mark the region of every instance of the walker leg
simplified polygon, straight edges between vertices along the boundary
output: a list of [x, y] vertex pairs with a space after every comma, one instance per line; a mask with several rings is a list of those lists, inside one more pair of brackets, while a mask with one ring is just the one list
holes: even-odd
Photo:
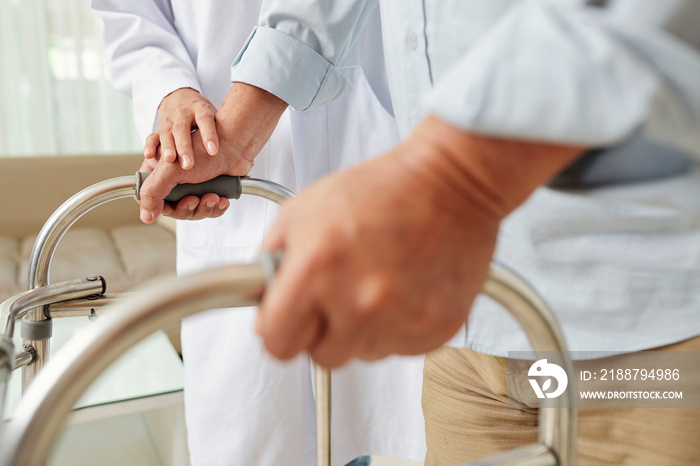
[[331, 466], [331, 372], [327, 369], [315, 364], [316, 409], [317, 439], [317, 466]]

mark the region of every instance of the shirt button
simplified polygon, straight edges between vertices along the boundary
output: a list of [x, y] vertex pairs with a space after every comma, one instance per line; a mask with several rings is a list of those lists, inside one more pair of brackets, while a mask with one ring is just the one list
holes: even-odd
[[407, 46], [411, 49], [415, 50], [417, 48], [418, 44], [418, 38], [416, 33], [412, 31], [408, 31], [406, 35], [405, 42]]

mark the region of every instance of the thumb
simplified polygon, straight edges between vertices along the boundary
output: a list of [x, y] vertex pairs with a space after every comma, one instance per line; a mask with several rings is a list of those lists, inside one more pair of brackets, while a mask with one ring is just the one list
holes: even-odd
[[166, 170], [159, 169], [164, 166], [159, 164], [144, 182], [140, 191], [140, 204], [141, 208], [140, 217], [144, 223], [152, 223], [161, 214], [164, 207], [164, 200], [177, 183], [173, 176], [167, 176]]

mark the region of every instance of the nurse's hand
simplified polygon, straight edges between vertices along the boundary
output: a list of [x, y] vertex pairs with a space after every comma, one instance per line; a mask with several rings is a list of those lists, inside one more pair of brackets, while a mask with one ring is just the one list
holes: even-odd
[[372, 360], [394, 353], [406, 355], [424, 353], [446, 342], [463, 324], [486, 277], [493, 252], [500, 220], [522, 202], [535, 188], [552, 177], [581, 153], [581, 149], [495, 140], [470, 135], [434, 117], [427, 118], [408, 140], [386, 155], [321, 180], [286, 205], [263, 246], [267, 250], [285, 249], [285, 256], [261, 303], [256, 328], [268, 350], [277, 358], [288, 359], [305, 350], [319, 364], [334, 368], [353, 358]]
[[274, 130], [280, 117], [288, 105], [273, 95], [261, 89], [242, 83], [235, 83], [218, 112], [216, 118], [216, 126], [219, 137], [219, 154], [212, 158], [207, 151], [199, 131], [189, 134], [193, 153], [193, 165], [185, 171], [181, 165], [164, 160], [164, 155], [146, 161], [147, 170], [152, 172], [141, 187], [140, 216], [143, 223], [152, 223], [162, 212], [178, 218], [199, 219], [210, 210], [215, 217], [221, 215], [222, 201], [207, 194], [200, 200], [194, 197], [189, 197], [182, 200], [175, 206], [166, 206], [164, 199], [177, 184], [188, 183], [198, 183], [212, 179], [223, 174], [237, 176], [246, 175], [253, 166], [254, 159], [267, 141]]
[[191, 141], [191, 131], [198, 129], [207, 153], [212, 156], [218, 153], [219, 141], [215, 123], [216, 109], [210, 101], [196, 90], [189, 88], [181, 88], [167, 95], [161, 102], [158, 108], [158, 121], [157, 132], [148, 136], [144, 146], [144, 154], [147, 159], [154, 158], [160, 145], [163, 161], [172, 162], [178, 160], [183, 169], [190, 169], [194, 162], [193, 147]]

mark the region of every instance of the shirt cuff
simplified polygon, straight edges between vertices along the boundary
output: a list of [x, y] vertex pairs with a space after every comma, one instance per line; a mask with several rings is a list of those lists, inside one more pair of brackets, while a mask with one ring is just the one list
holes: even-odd
[[251, 34], [231, 66], [231, 81], [249, 84], [265, 90], [285, 101], [297, 111], [303, 111], [326, 103], [348, 92], [352, 87], [334, 65], [304, 43], [289, 35], [272, 28], [256, 27]]

